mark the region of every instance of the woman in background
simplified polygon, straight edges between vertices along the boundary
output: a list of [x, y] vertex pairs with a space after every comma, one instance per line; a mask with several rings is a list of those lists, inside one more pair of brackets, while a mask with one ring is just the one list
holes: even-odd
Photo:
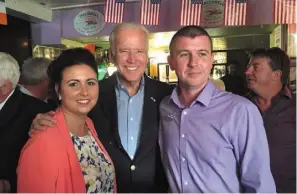
[[59, 57], [50, 64], [48, 71], [49, 76], [54, 85], [60, 104], [55, 112], [56, 125], [45, 130], [35, 133], [23, 148], [19, 162], [18, 171], [18, 192], [26, 193], [33, 192], [64, 193], [68, 192], [75, 193], [109, 193], [116, 192], [115, 171], [112, 161], [98, 138], [92, 122], [87, 116], [89, 112], [95, 105], [98, 99], [99, 87], [97, 79], [97, 65], [93, 55], [89, 51], [80, 48], [65, 50]]

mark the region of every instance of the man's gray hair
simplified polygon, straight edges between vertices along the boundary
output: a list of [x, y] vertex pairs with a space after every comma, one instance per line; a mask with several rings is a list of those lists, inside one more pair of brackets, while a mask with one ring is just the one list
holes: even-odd
[[0, 85], [1, 87], [4, 83], [4, 81], [9, 80], [12, 84], [13, 89], [17, 86], [20, 76], [20, 69], [17, 61], [10, 55], [8, 53], [0, 52]]
[[123, 23], [121, 24], [120, 24], [115, 27], [111, 33], [109, 37], [109, 41], [112, 54], [115, 54], [115, 40], [118, 32], [123, 29], [141, 29], [146, 33], [147, 37], [147, 41], [150, 41], [148, 40], [149, 38], [149, 32], [143, 25], [134, 23]]
[[48, 78], [47, 71], [49, 64], [52, 61], [46, 58], [30, 58], [26, 60], [25, 60], [22, 66], [22, 81], [24, 85], [35, 85], [39, 84], [42, 79], [46, 79]]

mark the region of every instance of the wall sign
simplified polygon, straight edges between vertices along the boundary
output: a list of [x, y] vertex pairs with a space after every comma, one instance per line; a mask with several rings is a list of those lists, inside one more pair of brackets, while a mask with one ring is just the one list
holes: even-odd
[[204, 0], [203, 3], [202, 16], [202, 20], [201, 22], [203, 27], [215, 27], [222, 26], [224, 23], [224, 11], [225, 1], [223, 0]]
[[91, 36], [96, 34], [100, 32], [100, 30], [104, 27], [105, 23], [104, 21], [104, 17], [99, 11], [91, 9], [85, 9], [78, 13], [74, 19], [74, 26], [77, 32], [78, 32], [83, 35], [87, 36]]

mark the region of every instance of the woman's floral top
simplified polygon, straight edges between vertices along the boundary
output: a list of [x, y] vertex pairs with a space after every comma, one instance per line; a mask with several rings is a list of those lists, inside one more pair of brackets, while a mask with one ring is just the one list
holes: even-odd
[[114, 183], [115, 179], [114, 174], [114, 168], [111, 162], [107, 156], [100, 148], [97, 143], [95, 139], [90, 132], [87, 136], [81, 137], [76, 136], [71, 133], [72, 140], [74, 145], [75, 149], [83, 174], [87, 193], [114, 193]]

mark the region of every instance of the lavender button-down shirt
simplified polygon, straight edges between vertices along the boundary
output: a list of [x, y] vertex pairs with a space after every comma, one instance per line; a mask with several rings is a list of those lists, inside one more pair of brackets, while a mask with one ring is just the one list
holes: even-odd
[[275, 184], [271, 173], [270, 166], [268, 145], [263, 123], [262, 118], [256, 106], [245, 98], [226, 92], [216, 89], [214, 85], [209, 81], [201, 93], [193, 103], [187, 109], [182, 105], [178, 98], [177, 89], [174, 90], [171, 96], [166, 97], [161, 103], [160, 108], [161, 119], [160, 124], [159, 142], [161, 150], [161, 156], [168, 179], [171, 192], [189, 193], [190, 192], [219, 192], [223, 193], [254, 192], [264, 192], [266, 193], [275, 192]]

